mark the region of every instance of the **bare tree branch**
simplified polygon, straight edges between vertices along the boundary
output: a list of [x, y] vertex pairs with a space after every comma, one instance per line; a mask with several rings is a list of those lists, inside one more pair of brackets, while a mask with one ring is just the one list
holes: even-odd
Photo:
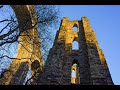
[[[3, 61], [5, 61], [4, 58], [7, 58], [5, 59], [10, 61], [13, 60], [17, 60], [28, 59], [32, 60], [32, 58], [14, 58], [10, 51], [12, 51], [13, 52], [11, 48], [9, 47], [16, 46], [16, 48], [13, 50], [17, 50], [17, 46], [19, 44], [25, 48], [28, 52], [32, 52], [30, 51], [21, 43], [23, 41], [19, 41], [19, 37], [21, 36], [24, 37], [24, 36], [29, 38], [29, 39], [34, 42], [31, 42], [27, 40], [26, 39], [26, 43], [28, 43], [32, 45], [33, 44], [37, 46], [41, 46], [42, 50], [42, 54], [43, 52], [41, 59], [44, 58], [44, 60], [46, 60], [51, 44], [52, 46], [53, 40], [54, 38], [52, 34], [53, 30], [54, 29], [50, 29], [56, 26], [59, 21], [59, 12], [55, 5], [36, 5], [35, 7], [37, 18], [37, 23], [36, 23], [31, 27], [27, 28], [27, 31], [25, 28], [27, 27], [22, 27], [24, 28], [20, 31], [19, 29], [18, 20], [15, 19], [14, 15], [10, 15], [10, 18], [6, 18], [2, 20], [0, 20], [0, 24], [2, 25], [2, 23], [6, 23], [6, 25], [2, 28], [0, 28], [0, 62]], [[39, 36], [35, 37], [30, 37], [32, 36], [28, 34], [29, 30], [35, 27], [36, 27], [37, 24], [38, 28], [37, 27], [39, 34]], [[34, 72], [34, 75], [30, 78], [29, 79], [26, 83], [27, 85], [27, 82], [36, 76]], [[36, 42], [36, 38], [40, 38], [40, 42]], [[0, 9], [3, 9], [3, 5], [2, 6], [1, 4]], [[24, 35], [21, 34], [24, 32], [26, 32], [26, 34]], [[36, 53], [38, 53], [37, 51]], [[26, 23], [27, 25], [27, 22]]]

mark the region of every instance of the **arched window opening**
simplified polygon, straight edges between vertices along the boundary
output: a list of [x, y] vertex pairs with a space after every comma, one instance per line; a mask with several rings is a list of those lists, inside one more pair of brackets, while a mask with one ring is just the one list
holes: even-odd
[[72, 73], [70, 74], [72, 74], [72, 78], [76, 78], [76, 74], [75, 69], [72, 69]]
[[79, 67], [78, 62], [75, 61], [77, 60], [74, 60], [72, 65], [71, 72], [71, 84], [80, 84], [80, 78], [79, 71]]
[[71, 29], [75, 32], [79, 31], [78, 30], [77, 24], [74, 24], [73, 28]]
[[79, 45], [77, 41], [73, 41], [72, 44], [72, 50], [79, 50]]

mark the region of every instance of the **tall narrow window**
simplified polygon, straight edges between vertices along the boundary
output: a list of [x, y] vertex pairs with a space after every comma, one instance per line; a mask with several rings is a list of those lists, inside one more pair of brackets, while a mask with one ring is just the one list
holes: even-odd
[[79, 50], [78, 42], [77, 41], [73, 41], [72, 44], [72, 50]]
[[74, 68], [73, 68], [72, 72], [71, 75], [72, 73], [72, 78], [76, 78], [76, 73]]
[[71, 73], [71, 83], [74, 84], [80, 84], [80, 78], [79, 71], [79, 67], [77, 63], [74, 61], [76, 60], [72, 61], [75, 63], [72, 64]]

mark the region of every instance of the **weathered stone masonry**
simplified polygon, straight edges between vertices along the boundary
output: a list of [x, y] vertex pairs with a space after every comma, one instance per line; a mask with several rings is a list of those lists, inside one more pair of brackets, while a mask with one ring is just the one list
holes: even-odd
[[[69, 85], [73, 84], [86, 85], [113, 85], [113, 83], [106, 61], [103, 52], [100, 48], [96, 39], [94, 31], [91, 29], [90, 24], [87, 18], [83, 16], [81, 20], [75, 20], [71, 21], [67, 18], [63, 18], [59, 29], [57, 32], [55, 40], [52, 48], [50, 49], [47, 61], [46, 61], [45, 65], [43, 65], [44, 63], [42, 57], [39, 35], [37, 29], [37, 20], [36, 18], [34, 5], [11, 5], [11, 6], [15, 12], [19, 25], [19, 30], [24, 31], [23, 33], [22, 31], [20, 38], [20, 42], [16, 56], [16, 59], [12, 61], [12, 62], [5, 73], [4, 72], [4, 76], [0, 78], [0, 85], [23, 85], [23, 83], [26, 77], [28, 71], [31, 67], [32, 73], [33, 76], [37, 71], [36, 77], [32, 78], [32, 82], [31, 85]], [[77, 41], [79, 46], [79, 50], [72, 50], [72, 43], [73, 41]], [[76, 77], [75, 78], [71, 78], [71, 71], [74, 69], [76, 73]], [[76, 32], [71, 29], [76, 26], [78, 30]], [[76, 66], [73, 65], [76, 64]]]
[[35, 78], [31, 79], [34, 81], [31, 83], [36, 84], [36, 80], [40, 71], [42, 70], [44, 62], [43, 62], [40, 43], [40, 38], [38, 33], [37, 20], [36, 16], [35, 11], [34, 5], [11, 5], [15, 13], [18, 20], [19, 26], [19, 31], [25, 31], [21, 33], [20, 37], [20, 41], [18, 46], [18, 50], [15, 58], [7, 69], [7, 71], [1, 79], [0, 77], [0, 85], [23, 85], [23, 83], [25, 80], [27, 73], [31, 67], [32, 74], [31, 76], [36, 72], [38, 72], [38, 74], [36, 74]]
[[[67, 20], [69, 19], [65, 17], [61, 22], [61, 24], [59, 29], [57, 32], [55, 40], [53, 46], [50, 50], [49, 53], [48, 58], [44, 67], [44, 71], [43, 72], [40, 76], [40, 80], [38, 80], [39, 84], [42, 85], [71, 85], [71, 70], [73, 62], [77, 63], [79, 68], [77, 73], [79, 73], [78, 79], [79, 83], [75, 83], [77, 84], [84, 85], [113, 85], [113, 84], [109, 70], [107, 66], [105, 58], [103, 53], [99, 46], [94, 32], [91, 28], [90, 24], [87, 18], [86, 17], [82, 17], [82, 20], [72, 20], [74, 21]], [[72, 50], [72, 43], [73, 41], [77, 41], [79, 44], [79, 50]], [[76, 32], [72, 30], [73, 27], [77, 27], [78, 29]]]

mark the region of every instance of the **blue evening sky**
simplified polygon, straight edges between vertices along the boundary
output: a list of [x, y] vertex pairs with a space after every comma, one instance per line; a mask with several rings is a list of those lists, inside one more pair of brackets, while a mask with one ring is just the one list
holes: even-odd
[[60, 5], [60, 12], [62, 16], [62, 18], [64, 17], [68, 17], [69, 20], [81, 20], [82, 15], [83, 16], [85, 16], [89, 19], [92, 29], [95, 31], [98, 42], [100, 46], [104, 53], [106, 60], [107, 63], [112, 77], [113, 81], [115, 85], [120, 85], [120, 70], [119, 72], [120, 67], [120, 63], [119, 59], [120, 53], [120, 5]]
[[[120, 5], [59, 5], [61, 17], [61, 20], [64, 17], [68, 17], [69, 20], [81, 20], [82, 15], [83, 16], [85, 16], [89, 19], [92, 29], [95, 31], [98, 42], [100, 46], [103, 51], [109, 68], [113, 81], [115, 85], [120, 85], [120, 70], [119, 72], [120, 67], [120, 63], [119, 59], [120, 53], [120, 44], [119, 40], [120, 36]], [[7, 11], [4, 13], [3, 14], [0, 10], [0, 20], [4, 18], [3, 17], [7, 16], [9, 12]], [[57, 31], [59, 29], [59, 23]], [[1, 25], [0, 25], [1, 27], [3, 26]], [[54, 32], [53, 32], [54, 34], [56, 33]], [[14, 49], [13, 51], [15, 51]]]

